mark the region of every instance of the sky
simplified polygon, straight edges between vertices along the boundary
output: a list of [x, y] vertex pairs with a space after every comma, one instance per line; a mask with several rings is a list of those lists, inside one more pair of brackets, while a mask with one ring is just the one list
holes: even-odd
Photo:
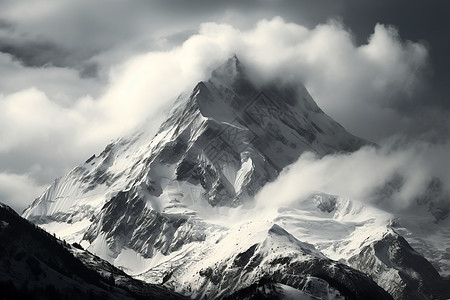
[[[104, 148], [107, 143], [145, 124], [154, 130], [167, 109], [179, 93], [191, 90], [197, 81], [206, 79], [213, 68], [235, 53], [251, 71], [256, 82], [278, 81], [305, 85], [320, 107], [352, 133], [381, 145], [389, 144], [389, 149], [400, 143], [408, 152], [396, 152], [405, 166], [417, 157], [425, 166], [428, 153], [435, 157], [425, 169], [429, 170], [427, 180], [439, 175], [445, 187], [448, 177], [435, 161], [450, 161], [446, 152], [450, 127], [450, 25], [448, 1], [421, 1], [266, 0], [230, 1], [202, 0], [131, 1], [117, 0], [64, 0], [5, 0], [0, 2], [0, 200], [20, 212], [53, 181]], [[381, 153], [379, 157], [393, 157]], [[390, 166], [396, 165], [389, 159]]]

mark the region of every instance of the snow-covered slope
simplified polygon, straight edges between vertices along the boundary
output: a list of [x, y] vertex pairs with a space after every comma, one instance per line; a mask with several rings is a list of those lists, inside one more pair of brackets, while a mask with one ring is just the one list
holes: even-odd
[[[441, 277], [435, 267], [410, 245], [400, 234], [406, 234], [422, 240], [433, 240], [433, 237], [427, 236], [418, 232], [413, 233], [410, 226], [402, 227], [401, 223], [408, 224], [407, 220], [413, 220], [412, 216], [397, 216], [365, 203], [322, 193], [316, 193], [299, 201], [296, 207], [281, 207], [277, 210], [279, 214], [274, 220], [292, 233], [297, 238], [305, 240], [313, 244], [324, 254], [328, 257], [351, 266], [368, 275], [396, 299], [431, 299], [448, 297], [450, 293], [450, 280]], [[433, 220], [432, 215], [428, 215], [430, 219], [419, 221], [416, 217], [415, 222], [421, 225], [424, 232], [431, 231], [437, 227]], [[432, 251], [445, 255], [445, 247], [435, 245]], [[438, 256], [434, 256], [437, 262], [446, 265]], [[434, 230], [441, 233], [446, 230], [445, 225], [441, 224], [441, 231]]]
[[314, 278], [323, 280], [322, 288], [317, 291], [307, 291], [310, 296], [323, 296], [327, 299], [333, 299], [346, 296], [351, 299], [390, 299], [389, 295], [379, 287], [367, 276], [343, 264], [328, 259], [312, 245], [298, 240], [280, 226], [266, 221], [251, 221], [226, 231], [220, 231], [213, 234], [203, 243], [195, 244], [180, 251], [183, 255], [175, 254], [168, 257], [166, 261], [162, 262], [138, 277], [149, 282], [157, 278], [161, 278], [164, 285], [183, 294], [192, 294], [195, 298], [218, 297], [230, 296], [235, 292], [248, 287], [263, 280], [285, 284], [299, 290], [305, 290]]
[[[212, 72], [210, 80], [198, 83], [190, 94], [179, 96], [175, 106], [154, 137], [143, 128], [133, 135], [121, 138], [107, 146], [100, 155], [92, 157], [52, 184], [22, 215], [29, 220], [71, 242], [76, 242], [132, 275], [150, 282], [164, 285], [189, 296], [200, 297], [226, 297], [267, 282], [278, 293], [293, 288], [306, 297], [351, 298], [390, 298], [371, 279], [355, 269], [370, 275], [378, 284], [397, 298], [406, 295], [408, 279], [402, 272], [411, 268], [410, 263], [391, 263], [370, 250], [388, 237], [396, 238], [401, 230], [403, 235], [412, 233], [408, 226], [393, 228], [392, 223], [396, 216], [353, 200], [320, 193], [301, 199], [294, 206], [265, 210], [263, 215], [256, 215], [253, 198], [265, 184], [276, 179], [282, 169], [298, 159], [303, 152], [309, 151], [321, 156], [343, 151], [353, 151], [368, 143], [351, 134], [321, 111], [304, 87], [288, 87], [280, 85], [255, 86], [247, 77], [244, 68], [235, 56]], [[321, 291], [311, 292], [308, 286], [319, 286]], [[442, 254], [441, 267], [446, 270], [445, 258]], [[372, 273], [375, 265], [380, 267], [377, 274]], [[420, 285], [424, 281], [418, 271]], [[372, 258], [371, 268], [366, 264]], [[402, 240], [400, 249], [406, 247]], [[425, 239], [425, 235], [413, 235]]]

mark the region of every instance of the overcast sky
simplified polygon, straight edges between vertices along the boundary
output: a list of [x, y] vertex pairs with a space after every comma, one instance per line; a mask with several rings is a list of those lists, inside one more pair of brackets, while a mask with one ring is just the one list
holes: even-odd
[[150, 1], [146, 0], [68, 0], [2, 0], [0, 4], [0, 200], [20, 211], [35, 198], [54, 180], [102, 149], [108, 142], [128, 132], [148, 118], [155, 119], [177, 94], [190, 88], [199, 80], [205, 79], [213, 66], [235, 53], [263, 80], [282, 80], [296, 84], [304, 83], [320, 107], [352, 133], [379, 143], [394, 135], [432, 143], [447, 143], [450, 126], [450, 22], [448, 1], [306, 0], [249, 0], [245, 1], [185, 0]]

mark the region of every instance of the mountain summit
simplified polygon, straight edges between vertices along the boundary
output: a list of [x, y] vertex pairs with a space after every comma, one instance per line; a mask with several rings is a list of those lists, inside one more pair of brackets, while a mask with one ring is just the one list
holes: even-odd
[[56, 218], [66, 222], [74, 212], [82, 210], [83, 215], [96, 215], [99, 207], [111, 200], [106, 197], [92, 201], [93, 193], [106, 192], [111, 197], [122, 191], [134, 189], [152, 200], [155, 211], [160, 211], [175, 199], [182, 202], [180, 198], [168, 194], [186, 194], [177, 187], [187, 184], [211, 205], [230, 206], [238, 205], [253, 195], [267, 182], [274, 180], [283, 168], [296, 160], [304, 151], [311, 151], [320, 156], [338, 151], [353, 151], [365, 144], [364, 140], [355, 137], [321, 111], [303, 86], [284, 88], [268, 86], [257, 89], [248, 78], [240, 61], [234, 56], [214, 70], [208, 81], [198, 83], [187, 98], [178, 99], [175, 107], [154, 137], [150, 137], [142, 130], [130, 137], [122, 138], [111, 144], [97, 157], [93, 157], [58, 180], [24, 212], [24, 216], [30, 219]]
[[[23, 214], [25, 218], [71, 242], [75, 242], [130, 274], [148, 282], [159, 284], [193, 298], [243, 297], [248, 289], [260, 290], [261, 285], [279, 295], [294, 287], [299, 294], [328, 299], [390, 299], [389, 295], [370, 278], [353, 267], [366, 271], [372, 266], [383, 266], [376, 282], [402, 296], [407, 276], [418, 277], [421, 273], [406, 276], [393, 270], [393, 265], [381, 261], [370, 253], [370, 248], [388, 231], [392, 240], [398, 237], [387, 228], [390, 215], [375, 219], [367, 212], [380, 215], [379, 211], [332, 195], [318, 194], [299, 202], [302, 208], [280, 208], [270, 219], [250, 220], [243, 218], [236, 223], [223, 224], [217, 220], [225, 213], [237, 211], [243, 204], [251, 203], [255, 194], [267, 183], [276, 179], [282, 169], [295, 161], [307, 150], [320, 157], [332, 153], [356, 150], [367, 142], [352, 135], [320, 109], [303, 86], [288, 87], [272, 84], [257, 86], [252, 83], [239, 59], [235, 56], [213, 70], [210, 79], [198, 83], [189, 95], [180, 97], [154, 137], [143, 128], [130, 136], [121, 138], [107, 146], [104, 151], [55, 181]], [[370, 233], [368, 238], [354, 241], [367, 227]], [[328, 259], [324, 252], [336, 259], [348, 260], [348, 265]], [[397, 280], [400, 285], [392, 287], [387, 277]], [[363, 262], [369, 257], [374, 259], [369, 266]], [[402, 268], [410, 270], [415, 269], [406, 263]], [[313, 246], [301, 239], [316, 241]], [[324, 223], [329, 232], [323, 232]], [[359, 223], [355, 225], [356, 215]]]

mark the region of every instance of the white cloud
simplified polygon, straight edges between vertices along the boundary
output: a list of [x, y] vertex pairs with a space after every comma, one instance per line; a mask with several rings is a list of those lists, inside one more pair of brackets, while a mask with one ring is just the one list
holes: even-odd
[[256, 197], [256, 203], [261, 208], [269, 208], [273, 206], [292, 205], [315, 192], [323, 192], [369, 203], [391, 212], [403, 213], [407, 211], [421, 210], [427, 214], [432, 201], [435, 207], [450, 208], [450, 175], [448, 171], [450, 167], [450, 143], [438, 144], [431, 144], [423, 142], [407, 142], [397, 139], [392, 139], [385, 142], [379, 148], [365, 147], [353, 153], [333, 155], [318, 158], [311, 153], [306, 153], [301, 156], [298, 161], [286, 168], [275, 182], [268, 184]]
[[[367, 45], [356, 47], [349, 32], [336, 22], [320, 25], [311, 30], [299, 25], [285, 22], [280, 18], [260, 21], [252, 30], [241, 31], [229, 25], [210, 23], [201, 25], [199, 34], [192, 36], [181, 46], [166, 52], [151, 52], [133, 58], [112, 70], [108, 90], [97, 99], [83, 97], [71, 103], [70, 107], [57, 107], [56, 95], [42, 87], [38, 87], [45, 95], [34, 92], [34, 97], [29, 90], [13, 96], [3, 95], [10, 108], [20, 102], [7, 99], [11, 97], [33, 97], [39, 102], [39, 108], [24, 102], [15, 113], [8, 113], [9, 121], [18, 123], [8, 130], [14, 131], [29, 125], [35, 130], [37, 116], [26, 110], [38, 111], [43, 120], [54, 114], [70, 117], [64, 126], [79, 127], [79, 122], [95, 123], [95, 127], [87, 125], [90, 129], [88, 135], [108, 135], [110, 139], [115, 134], [131, 129], [174, 99], [180, 92], [193, 87], [196, 82], [206, 77], [213, 66], [224, 60], [233, 53], [237, 53], [253, 72], [256, 80], [283, 80], [299, 84], [304, 81], [325, 111], [352, 125], [362, 118], [372, 122], [376, 117], [381, 124], [395, 122], [396, 113], [385, 114], [385, 99], [378, 100], [389, 91], [411, 92], [421, 74], [419, 69], [426, 64], [427, 53], [425, 48], [419, 44], [401, 42], [393, 28], [377, 25], [374, 34]], [[41, 74], [53, 74], [55, 69], [45, 69]], [[30, 122], [22, 120], [24, 114], [28, 115]], [[46, 82], [52, 81], [55, 76], [47, 77]], [[349, 127], [356, 130], [362, 126]], [[65, 87], [60, 92], [64, 93]]]
[[[26, 68], [2, 56], [2, 63], [14, 70], [14, 76], [10, 77], [8, 85], [0, 85], [0, 136], [2, 140], [0, 147], [0, 167], [9, 172], [29, 173], [38, 182], [50, 182], [49, 176], [62, 173], [101, 149], [110, 140], [121, 136], [145, 121], [150, 120], [154, 126], [162, 117], [161, 110], [168, 106], [180, 93], [193, 88], [197, 82], [207, 77], [212, 69], [235, 52], [249, 68], [255, 81], [279, 80], [292, 83], [304, 81], [322, 108], [343, 123], [353, 132], [367, 137], [394, 132], [398, 129], [409, 124], [410, 120], [401, 118], [398, 113], [388, 105], [391, 98], [385, 96], [394, 90], [395, 94], [412, 92], [421, 75], [420, 70], [426, 65], [427, 51], [421, 44], [401, 41], [397, 33], [392, 28], [381, 25], [377, 26], [367, 45], [355, 46], [350, 33], [338, 23], [332, 22], [311, 29], [276, 18], [258, 22], [254, 28], [244, 31], [225, 24], [207, 23], [201, 25], [199, 33], [191, 37], [181, 45], [168, 51], [150, 52], [133, 57], [111, 69], [108, 83], [101, 95], [95, 96], [98, 86], [92, 87], [89, 81], [78, 77], [75, 72], [62, 68]], [[21, 83], [16, 85], [12, 78], [19, 78]], [[71, 101], [61, 101], [65, 98], [77, 100]], [[16, 88], [8, 90], [9, 85]], [[23, 161], [30, 162], [27, 167]]]
[[45, 66], [40, 68], [34, 67], [25, 67], [18, 61], [14, 60], [11, 55], [0, 52], [0, 68], [2, 75], [2, 80], [0, 80], [0, 94], [6, 95], [16, 93], [33, 87], [42, 91], [53, 101], [63, 106], [67, 106], [78, 99], [87, 95], [100, 95], [102, 87], [100, 83], [91, 78], [80, 78], [79, 72], [75, 70], [66, 68], [50, 66]]
[[79, 125], [77, 121], [73, 119], [71, 110], [63, 107], [49, 100], [45, 93], [34, 88], [30, 88], [7, 96], [0, 96], [0, 125], [2, 129], [0, 132], [0, 137], [3, 141], [0, 147], [0, 152], [10, 151], [17, 147], [26, 147], [30, 143], [47, 142], [51, 142], [52, 138], [55, 138], [55, 133], [71, 135], [73, 139], [77, 137], [71, 134], [74, 129]]
[[0, 173], [0, 202], [4, 203], [10, 206], [19, 213], [23, 211], [30, 203], [30, 201], [34, 200], [39, 194], [44, 192], [45, 187], [37, 184], [33, 179], [26, 175], [22, 175], [6, 173]]
[[200, 26], [199, 34], [193, 36], [173, 52], [182, 54], [185, 60], [219, 61], [234, 53], [251, 69], [255, 81], [262, 82], [278, 80], [295, 84], [304, 83], [318, 103], [326, 112], [339, 121], [352, 132], [367, 138], [377, 140], [394, 133], [407, 132], [410, 127], [418, 128], [411, 116], [402, 114], [396, 107], [421, 88], [423, 73], [427, 66], [428, 52], [423, 44], [402, 40], [394, 28], [380, 24], [376, 25], [374, 32], [365, 45], [358, 46], [354, 43], [352, 34], [335, 20], [310, 29], [300, 25], [286, 22], [278, 17], [271, 20], [260, 20], [254, 28], [244, 31], [227, 24], [205, 23]]

